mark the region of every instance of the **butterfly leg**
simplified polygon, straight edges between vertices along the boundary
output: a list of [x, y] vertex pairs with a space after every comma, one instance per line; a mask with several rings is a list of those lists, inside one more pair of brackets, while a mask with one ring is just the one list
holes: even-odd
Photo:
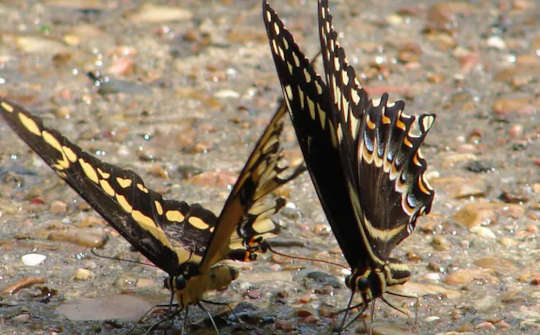
[[200, 301], [198, 304], [198, 306], [205, 312], [206, 312], [209, 318], [216, 333], [216, 335], [220, 335], [220, 334], [219, 330], [216, 324], [214, 319], [211, 314], [204, 306]]

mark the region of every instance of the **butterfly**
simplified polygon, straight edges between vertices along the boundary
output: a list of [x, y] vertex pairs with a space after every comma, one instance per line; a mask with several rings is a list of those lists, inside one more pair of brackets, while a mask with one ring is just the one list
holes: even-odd
[[291, 167], [284, 164], [280, 140], [284, 125], [285, 105], [281, 104], [264, 131], [244, 166], [219, 216], [198, 204], [189, 204], [184, 201], [167, 200], [144, 184], [143, 180], [133, 171], [103, 162], [86, 152], [55, 130], [44, 126], [42, 120], [4, 98], [0, 98], [0, 114], [17, 135], [25, 142], [64, 180], [137, 250], [169, 275], [165, 285], [171, 289], [181, 308], [200, 303], [205, 292], [228, 286], [238, 275], [236, 268], [217, 263], [225, 258], [238, 259], [250, 259], [254, 252], [263, 248], [264, 238], [277, 232], [278, 227], [268, 217], [280, 210], [286, 203], [281, 197], [272, 202], [265, 201], [265, 196], [305, 171], [303, 164]]
[[362, 313], [371, 301], [379, 298], [398, 309], [383, 297], [385, 293], [401, 295], [389, 290], [391, 286], [405, 283], [410, 278], [410, 271], [407, 265], [390, 256], [393, 249], [413, 232], [418, 217], [430, 212], [434, 193], [425, 176], [427, 164], [419, 149], [436, 118], [432, 113], [415, 116], [404, 114], [404, 101], [389, 102], [386, 92], [378, 101], [371, 100], [358, 81], [354, 69], [347, 63], [344, 50], [337, 42], [337, 33], [333, 28], [327, 0], [318, 0], [318, 15], [321, 50], [325, 75], [325, 82], [314, 70], [275, 11], [263, 0], [263, 16], [271, 51], [291, 118], [307, 167], [326, 216], [351, 271], [344, 281], [352, 291], [349, 307], [356, 292], [362, 296]]

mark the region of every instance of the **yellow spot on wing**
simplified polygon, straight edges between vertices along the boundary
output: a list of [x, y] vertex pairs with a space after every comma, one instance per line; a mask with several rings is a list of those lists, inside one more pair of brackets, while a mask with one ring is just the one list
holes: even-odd
[[21, 122], [25, 128], [32, 133], [36, 135], [41, 136], [41, 132], [36, 122], [24, 114], [20, 113], [18, 115]]
[[137, 210], [133, 210], [131, 213], [132, 218], [138, 223], [146, 229], [150, 231], [157, 227], [156, 226], [155, 222], [149, 217], [145, 215], [141, 212]]
[[42, 132], [42, 136], [45, 142], [47, 143], [61, 154], [64, 155], [62, 147], [59, 141], [49, 132], [45, 130]]
[[81, 166], [86, 175], [89, 179], [97, 184], [99, 181], [96, 170], [88, 163], [82, 159], [80, 157], [79, 159], [79, 163]]
[[122, 208], [125, 212], [130, 213], [132, 212], [132, 207], [123, 195], [117, 194], [116, 193], [116, 198], [118, 202]]
[[73, 163], [74, 162], [77, 160], [77, 156], [72, 149], [66, 146], [62, 146], [63, 151], [68, 159]]
[[149, 192], [147, 188], [142, 184], [138, 183], [137, 186], [138, 189], [145, 193], [148, 193]]
[[167, 219], [168, 220], [172, 222], [183, 222], [185, 216], [178, 210], [168, 210], [165, 215]]
[[163, 213], [163, 209], [160, 202], [156, 200], [155, 199], [154, 203], [157, 211], [159, 215], [162, 215]]
[[101, 179], [100, 182], [100, 184], [102, 188], [108, 195], [113, 196], [115, 195], [115, 191], [114, 190], [109, 183], [109, 182], [103, 179]]
[[116, 180], [119, 185], [123, 188], [127, 188], [127, 187], [131, 186], [132, 182], [132, 180], [131, 179], [127, 179], [119, 177], [116, 177]]
[[193, 216], [188, 219], [188, 220], [190, 224], [198, 229], [203, 230], [208, 229], [209, 225], [201, 219], [197, 217], [193, 217]]
[[6, 109], [6, 111], [11, 113], [12, 111], [13, 113], [14, 108], [12, 106], [5, 102], [1, 102], [1, 104], [0, 104], [5, 111]]
[[97, 168], [98, 173], [99, 173], [102, 178], [107, 179], [110, 177], [110, 174], [104, 171], [99, 168]]

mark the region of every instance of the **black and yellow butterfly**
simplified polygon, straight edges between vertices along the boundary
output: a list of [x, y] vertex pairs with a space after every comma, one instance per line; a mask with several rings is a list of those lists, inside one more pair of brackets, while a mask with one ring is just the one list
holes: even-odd
[[274, 10], [263, 0], [263, 15], [271, 50], [283, 91], [304, 158], [324, 210], [335, 236], [352, 271], [345, 281], [352, 293], [359, 292], [363, 299], [361, 306], [367, 307], [368, 303], [380, 297], [386, 302], [383, 293], [392, 293], [388, 287], [406, 282], [410, 276], [409, 267], [390, 256], [391, 251], [414, 230], [417, 218], [429, 212], [435, 194], [425, 177], [426, 163], [419, 149], [436, 118], [433, 114], [414, 116], [404, 114], [404, 101], [389, 103], [387, 93], [383, 94], [378, 102], [372, 101], [358, 82], [353, 68], [347, 64], [344, 50], [337, 42], [337, 34], [332, 25], [332, 17], [329, 13], [327, 0], [319, 0], [319, 26], [321, 49], [326, 77], [326, 84], [312, 67]]
[[269, 204], [262, 199], [275, 189], [296, 177], [306, 169], [302, 166], [290, 167], [284, 165], [280, 139], [284, 124], [285, 104], [281, 104], [260, 138], [240, 174], [227, 200], [219, 217], [198, 204], [189, 204], [183, 201], [166, 200], [158, 193], [147, 187], [139, 176], [132, 171], [105, 163], [85, 152], [55, 130], [44, 126], [41, 120], [13, 103], [0, 97], [0, 113], [11, 128], [63, 179], [119, 232], [132, 246], [169, 275], [167, 283], [182, 308], [199, 303], [207, 291], [228, 286], [238, 275], [237, 270], [229, 266], [217, 263], [225, 258], [244, 259], [260, 247], [265, 234], [276, 232], [277, 228], [268, 217], [283, 207], [285, 202], [282, 197]]

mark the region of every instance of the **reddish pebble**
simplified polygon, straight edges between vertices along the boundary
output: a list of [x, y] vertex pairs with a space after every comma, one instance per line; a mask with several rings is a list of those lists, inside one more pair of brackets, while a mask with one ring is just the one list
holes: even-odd
[[292, 322], [280, 320], [275, 322], [276, 329], [282, 330], [288, 332], [293, 330], [294, 328], [294, 326]]
[[511, 138], [515, 140], [516, 139], [520, 138], [523, 134], [523, 126], [520, 124], [513, 124], [510, 128], [508, 132]]
[[512, 327], [508, 324], [508, 323], [503, 320], [499, 320], [499, 321], [495, 323], [495, 326], [500, 329], [507, 329]]
[[497, 328], [490, 322], [485, 321], [480, 323], [475, 326], [475, 329], [485, 329], [494, 330]]
[[65, 202], [57, 200], [56, 200], [51, 203], [50, 210], [51, 212], [59, 214], [60, 213], [65, 213], [67, 210], [67, 205]]

